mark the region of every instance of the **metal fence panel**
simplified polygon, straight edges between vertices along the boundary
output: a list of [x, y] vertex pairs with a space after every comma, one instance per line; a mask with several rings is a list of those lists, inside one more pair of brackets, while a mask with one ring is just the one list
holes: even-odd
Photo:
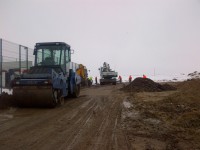
[[24, 72], [28, 70], [32, 65], [33, 67], [34, 62], [33, 49], [29, 48], [25, 46], [14, 43], [11, 42], [3, 39], [0, 39], [0, 80], [0, 94], [2, 94], [2, 88], [4, 92], [4, 89], [10, 88], [11, 82], [12, 78], [13, 80], [13, 75], [15, 76], [19, 75]]
[[27, 53], [28, 57], [28, 61], [27, 59], [28, 63], [28, 69], [30, 69], [30, 67], [34, 65], [35, 59], [34, 54], [33, 56], [34, 49], [28, 48], [28, 55]]

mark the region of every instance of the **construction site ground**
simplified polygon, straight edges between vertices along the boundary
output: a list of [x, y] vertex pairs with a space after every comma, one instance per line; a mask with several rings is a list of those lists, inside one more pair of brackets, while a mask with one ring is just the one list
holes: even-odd
[[152, 92], [142, 92], [136, 93], [132, 91], [126, 92], [120, 89], [125, 85], [121, 84], [114, 85], [94, 86], [82, 89], [80, 97], [75, 99], [66, 99], [64, 106], [58, 107], [53, 109], [43, 108], [25, 108], [11, 107], [0, 110], [0, 149], [5, 150], [15, 149], [18, 150], [60, 150], [73, 149], [77, 150], [84, 149], [92, 150], [113, 149], [125, 150], [138, 149], [157, 149], [182, 149], [200, 149], [200, 111], [199, 88], [200, 82], [190, 81], [182, 83], [172, 83], [178, 89], [174, 91]]

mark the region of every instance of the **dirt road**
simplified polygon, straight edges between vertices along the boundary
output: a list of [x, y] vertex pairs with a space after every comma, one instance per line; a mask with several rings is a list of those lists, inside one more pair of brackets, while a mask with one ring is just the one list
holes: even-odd
[[[66, 100], [64, 106], [53, 109], [37, 108], [12, 108], [0, 111], [0, 149], [5, 150], [11, 149], [22, 150], [65, 150], [69, 149], [78, 150], [82, 149], [93, 150], [111, 149], [126, 150], [137, 149], [135, 150], [158, 149], [162, 150], [165, 149], [200, 149], [200, 133], [199, 129], [200, 125], [199, 112], [199, 105], [195, 105], [191, 104], [191, 100], [187, 103], [182, 104], [183, 100], [175, 101], [184, 96], [180, 95], [176, 95], [177, 91], [154, 92], [130, 93], [123, 92], [118, 89], [123, 85], [109, 85], [107, 86], [100, 86], [83, 89], [79, 98]], [[196, 95], [197, 99], [193, 98], [194, 100], [198, 99], [199, 95]], [[186, 117], [188, 113], [190, 117]], [[171, 94], [172, 96], [168, 98]]]
[[130, 149], [130, 145], [125, 134], [121, 128], [120, 122], [122, 107], [122, 103], [125, 97], [124, 93], [117, 91], [118, 86], [104, 86], [102, 87], [95, 87], [88, 89], [83, 89], [80, 98], [76, 99], [70, 99], [66, 100], [64, 106], [59, 108], [51, 109], [15, 108], [11, 108], [8, 110], [1, 111], [0, 116], [0, 149], [18, 149], [22, 150], [29, 149], [42, 149], [51, 150], [60, 149], [62, 150], [69, 149]]

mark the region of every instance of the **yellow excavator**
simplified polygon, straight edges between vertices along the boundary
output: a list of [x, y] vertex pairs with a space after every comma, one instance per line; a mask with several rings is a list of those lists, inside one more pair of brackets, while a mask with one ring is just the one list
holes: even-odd
[[77, 73], [81, 78], [81, 86], [87, 86], [87, 81], [88, 75], [86, 66], [82, 65], [84, 64], [79, 64], [79, 67], [76, 72], [77, 72]]

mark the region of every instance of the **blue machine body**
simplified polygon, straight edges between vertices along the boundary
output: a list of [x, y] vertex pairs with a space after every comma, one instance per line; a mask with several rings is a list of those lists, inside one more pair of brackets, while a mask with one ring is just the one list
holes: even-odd
[[[62, 98], [71, 95], [74, 97], [78, 97], [80, 93], [80, 89], [81, 77], [75, 73], [78, 66], [76, 63], [71, 63], [71, 50], [69, 45], [63, 42], [49, 42], [45, 43], [36, 43], [34, 51], [35, 59], [34, 67], [33, 65], [28, 72], [23, 74], [19, 77], [13, 80], [13, 93], [19, 103], [34, 105], [36, 101], [38, 106], [40, 104], [44, 105], [56, 106]], [[31, 100], [31, 103], [28, 103], [26, 99], [24, 103], [22, 94], [27, 100], [30, 94], [37, 94], [37, 98]], [[46, 95], [41, 95], [41, 100], [43, 97], [46, 99], [40, 101], [40, 97], [38, 101], [38, 97], [37, 93], [41, 92], [42, 89]], [[26, 95], [25, 90], [29, 95]], [[45, 92], [47, 90], [50, 92]]]

